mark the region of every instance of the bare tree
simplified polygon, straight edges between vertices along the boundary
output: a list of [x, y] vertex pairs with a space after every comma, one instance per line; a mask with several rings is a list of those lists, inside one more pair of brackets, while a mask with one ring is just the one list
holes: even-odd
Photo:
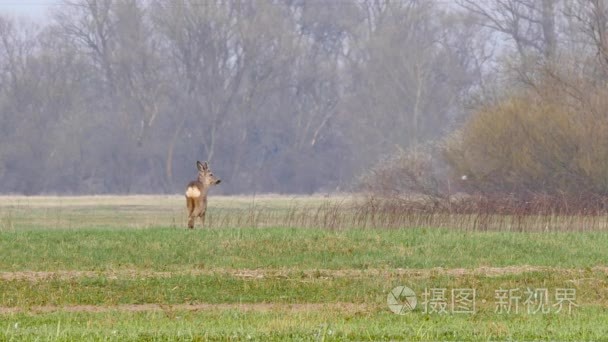
[[512, 39], [520, 58], [524, 63], [530, 56], [530, 51], [543, 55], [546, 60], [551, 60], [555, 57], [557, 46], [556, 16], [559, 0], [494, 0], [486, 1], [460, 0], [458, 4], [481, 18], [480, 24], [492, 30], [503, 34]]
[[104, 95], [105, 109], [101, 109], [110, 121], [114, 115], [124, 141], [125, 153], [114, 156], [121, 171], [117, 175], [124, 191], [129, 192], [134, 182], [135, 161], [141, 152], [138, 148], [142, 147], [144, 139], [159, 114], [159, 102], [164, 100], [162, 96], [163, 83], [160, 77], [158, 60], [155, 54], [156, 48], [149, 23], [145, 15], [142, 2], [133, 0], [84, 0], [80, 1], [67, 1], [55, 14], [55, 22], [62, 34], [89, 57], [91, 65], [100, 73], [101, 87]]
[[[608, 5], [605, 0], [579, 0], [568, 3], [566, 7], [565, 14], [568, 19], [573, 32], [574, 40], [578, 39], [582, 44], [576, 46], [583, 55], [594, 55], [595, 59], [599, 64], [599, 68], [593, 71], [600, 71], [604, 80], [608, 75]], [[586, 66], [589, 63], [581, 63]]]
[[355, 134], [351, 134], [354, 145], [373, 140], [373, 146], [367, 146], [367, 159], [374, 160], [380, 156], [394, 151], [395, 146], [404, 149], [440, 136], [462, 110], [461, 94], [466, 94], [473, 81], [476, 66], [469, 51], [474, 38], [461, 33], [471, 31], [464, 16], [460, 21], [457, 16], [447, 17], [434, 3], [411, 1], [389, 6], [389, 13], [383, 16], [382, 24], [372, 25], [376, 28], [366, 47], [367, 60], [356, 69], [356, 89], [345, 102], [343, 111], [353, 117]]

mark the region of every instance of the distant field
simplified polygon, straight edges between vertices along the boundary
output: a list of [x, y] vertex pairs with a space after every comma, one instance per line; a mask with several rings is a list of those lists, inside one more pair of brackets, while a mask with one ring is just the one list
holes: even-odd
[[[187, 219], [184, 195], [155, 195], [109, 196], [67, 196], [63, 197], [45, 196], [26, 197], [20, 196], [0, 196], [0, 231], [20, 228], [32, 229], [111, 228], [141, 228], [162, 227], [177, 228], [186, 227]], [[256, 196], [211, 196], [207, 218], [209, 226], [223, 228], [227, 226], [238, 227], [258, 225], [267, 226], [288, 221], [295, 224], [302, 217], [318, 211], [324, 205], [342, 205], [351, 203], [354, 199], [343, 196], [326, 197], [318, 196], [299, 196], [261, 195]], [[200, 226], [200, 220], [195, 223]]]
[[[204, 339], [275, 340], [602, 340], [608, 333], [608, 232], [535, 232], [473, 231], [422, 226], [387, 229], [314, 227], [314, 223], [329, 216], [318, 214], [323, 206], [337, 204], [346, 212], [353, 200], [345, 197], [210, 197], [211, 228], [187, 230], [184, 204], [181, 196], [104, 196], [96, 197], [0, 197], [0, 340], [199, 340]], [[392, 289], [400, 285], [409, 286], [418, 296], [418, 309], [400, 316], [390, 311], [386, 299]], [[452, 291], [475, 289], [475, 311], [458, 314]], [[570, 315], [564, 305], [558, 314], [558, 296], [563, 289], [575, 295]], [[510, 314], [499, 295], [509, 291]], [[547, 292], [546, 305], [542, 305], [543, 289]], [[446, 312], [422, 312], [435, 308]], [[295, 226], [297, 222], [307, 223], [304, 228]], [[528, 289], [539, 295], [528, 296]]]

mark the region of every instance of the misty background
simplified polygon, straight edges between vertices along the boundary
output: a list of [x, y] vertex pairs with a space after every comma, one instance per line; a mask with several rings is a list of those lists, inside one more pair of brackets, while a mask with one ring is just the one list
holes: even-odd
[[[178, 193], [196, 174], [195, 160], [208, 160], [214, 173], [223, 180], [215, 193], [309, 193], [351, 190], [360, 177], [396, 153], [452, 139], [473, 112], [517, 93], [526, 93], [544, 79], [539, 70], [561, 71], [593, 78], [603, 85], [608, 78], [599, 73], [608, 54], [606, 3], [602, 0], [498, 0], [476, 1], [407, 0], [397, 1], [375, 0], [273, 0], [239, 1], [74, 0], [70, 1], [26, 1], [9, 10], [7, 0], [0, 9], [0, 192], [25, 194]], [[465, 172], [475, 174], [469, 165]]]

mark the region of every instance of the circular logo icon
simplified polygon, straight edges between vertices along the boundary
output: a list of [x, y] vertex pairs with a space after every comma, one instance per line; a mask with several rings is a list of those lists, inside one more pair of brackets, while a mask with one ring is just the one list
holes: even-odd
[[417, 299], [414, 291], [407, 287], [403, 286], [397, 286], [390, 291], [387, 297], [387, 302], [389, 309], [393, 312], [397, 314], [403, 315], [410, 311], [414, 310], [417, 304]]

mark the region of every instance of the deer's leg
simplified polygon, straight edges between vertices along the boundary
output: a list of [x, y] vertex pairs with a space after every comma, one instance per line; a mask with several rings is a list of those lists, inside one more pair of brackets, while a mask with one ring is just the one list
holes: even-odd
[[186, 198], [187, 204], [187, 208], [189, 216], [190, 216], [194, 208], [194, 204], [191, 198], [187, 197]]
[[194, 216], [190, 215], [188, 219], [188, 228], [190, 229], [194, 229]]
[[188, 228], [193, 229], [194, 227], [194, 221], [197, 215], [196, 210], [197, 210], [196, 201], [194, 198], [187, 198], [187, 203], [189, 215], [188, 218]]
[[202, 226], [204, 227], [205, 218], [206, 212], [206, 208], [205, 208], [203, 209], [202, 209], [200, 214], [199, 215], [199, 216], [201, 219]]
[[204, 218], [206, 210], [206, 204], [205, 202], [200, 200], [200, 196], [199, 198], [194, 199], [195, 206], [191, 216], [192, 228], [194, 225], [194, 221], [197, 217], [201, 217], [201, 218], [204, 224]]

